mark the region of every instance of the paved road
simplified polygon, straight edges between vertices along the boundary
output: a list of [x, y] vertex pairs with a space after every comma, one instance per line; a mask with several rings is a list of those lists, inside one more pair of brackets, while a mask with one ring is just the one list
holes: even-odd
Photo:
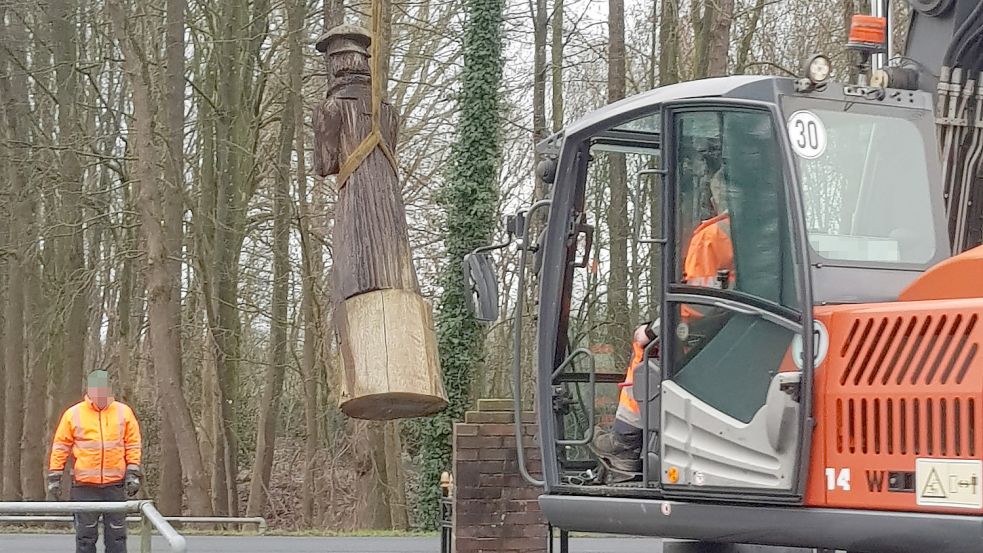
[[[188, 553], [422, 553], [439, 553], [439, 538], [330, 538], [255, 536], [233, 537], [188, 536]], [[73, 535], [37, 535], [17, 534], [13, 535], [0, 535], [0, 553], [70, 553], [74, 551]], [[659, 553], [661, 549], [659, 541], [652, 539], [608, 538], [571, 538], [571, 553]], [[154, 537], [153, 552], [167, 552], [168, 548], [163, 541]], [[139, 552], [139, 540], [131, 535], [128, 548], [130, 552]]]

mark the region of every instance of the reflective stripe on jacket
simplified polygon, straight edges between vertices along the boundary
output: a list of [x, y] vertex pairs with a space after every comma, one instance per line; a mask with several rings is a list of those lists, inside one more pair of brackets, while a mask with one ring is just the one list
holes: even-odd
[[114, 400], [104, 409], [99, 409], [87, 398], [83, 401], [69, 408], [63, 415], [55, 433], [49, 463], [49, 471], [56, 472], [64, 470], [69, 454], [75, 458], [73, 471], [75, 483], [91, 485], [104, 485], [122, 481], [128, 465], [140, 466], [141, 457], [141, 437], [138, 423], [130, 407]]

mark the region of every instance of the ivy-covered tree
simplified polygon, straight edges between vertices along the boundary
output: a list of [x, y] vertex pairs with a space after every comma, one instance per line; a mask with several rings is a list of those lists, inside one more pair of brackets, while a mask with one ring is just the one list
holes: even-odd
[[477, 247], [487, 244], [495, 228], [495, 220], [498, 209], [498, 181], [502, 154], [501, 133], [503, 120], [501, 100], [503, 0], [465, 0], [466, 20], [464, 38], [464, 64], [461, 76], [457, 135], [445, 184], [438, 192], [437, 201], [444, 213], [445, 223], [443, 234], [446, 255], [440, 278], [441, 294], [436, 315], [440, 358], [449, 405], [445, 412], [421, 422], [417, 430], [421, 467], [420, 492], [417, 496], [417, 521], [425, 528], [435, 528], [438, 520], [439, 478], [441, 472], [450, 469], [452, 449], [452, 423], [460, 420], [471, 403], [473, 374], [483, 361], [482, 333], [466, 305], [462, 265], [464, 256]]

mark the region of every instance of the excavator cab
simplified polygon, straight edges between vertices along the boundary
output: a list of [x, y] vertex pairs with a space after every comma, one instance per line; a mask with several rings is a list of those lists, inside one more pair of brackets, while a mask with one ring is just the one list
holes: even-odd
[[[814, 305], [891, 301], [924, 270], [950, 255], [942, 209], [931, 100], [925, 93], [835, 85], [799, 93], [792, 78], [730, 77], [667, 86], [600, 109], [541, 145], [541, 153], [554, 156], [556, 165], [539, 276], [539, 405], [544, 443], [545, 482], [556, 493], [585, 493], [583, 486], [598, 486], [616, 494], [800, 502], [806, 483], [812, 423], [811, 403], [815, 368], [828, 352], [828, 333], [813, 317]], [[598, 425], [610, 424], [612, 395], [600, 390], [623, 379], [625, 355], [610, 362], [597, 342], [623, 349], [636, 324], [660, 318], [659, 356], [648, 354], [631, 387], [644, 421], [643, 471], [638, 478], [616, 481], [589, 478], [598, 468], [584, 446]], [[627, 262], [617, 279], [627, 278], [628, 327], [597, 328], [597, 300], [615, 310], [613, 275]], [[603, 188], [621, 170], [629, 187], [624, 214], [612, 212], [617, 192]], [[695, 267], [724, 257], [730, 262], [687, 275]], [[704, 231], [711, 223], [720, 228], [711, 242]], [[581, 236], [593, 236], [590, 252]], [[619, 259], [617, 240], [627, 244]], [[605, 323], [618, 318], [607, 312]]]

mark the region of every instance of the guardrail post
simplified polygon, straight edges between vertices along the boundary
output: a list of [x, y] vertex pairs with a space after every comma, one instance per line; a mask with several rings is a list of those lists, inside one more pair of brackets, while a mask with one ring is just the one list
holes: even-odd
[[141, 553], [151, 553], [152, 549], [152, 526], [146, 516], [141, 511]]

